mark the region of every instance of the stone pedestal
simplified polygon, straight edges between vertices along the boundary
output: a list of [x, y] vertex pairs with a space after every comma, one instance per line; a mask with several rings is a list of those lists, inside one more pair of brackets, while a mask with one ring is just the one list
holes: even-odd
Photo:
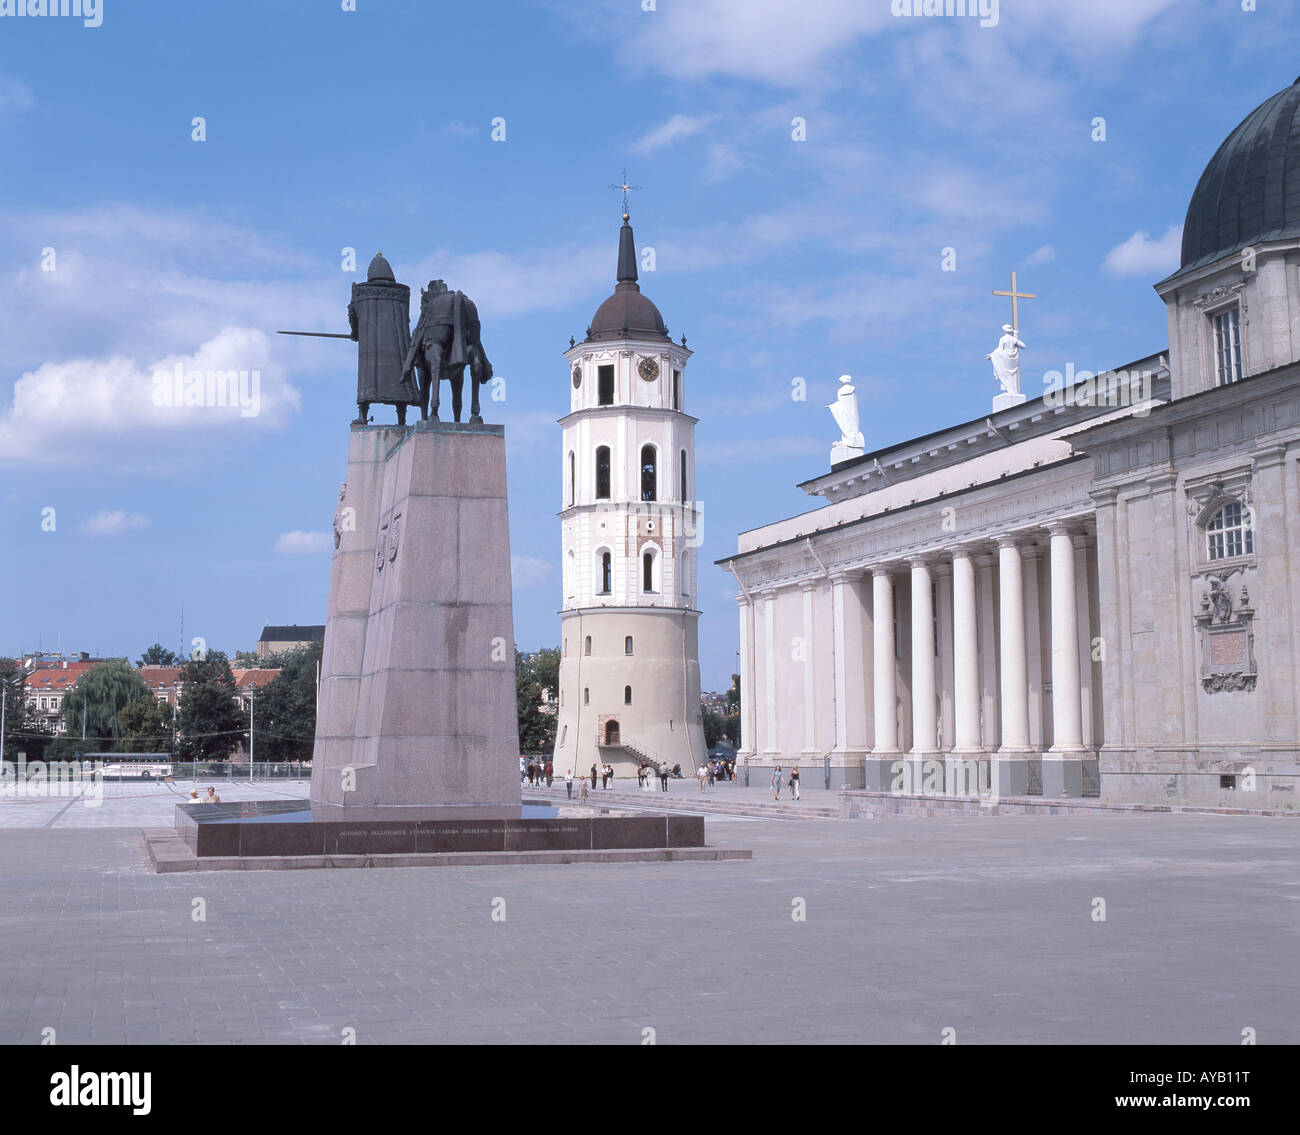
[[993, 398], [992, 409], [995, 413], [999, 411], [1023, 404], [1027, 399], [1023, 393], [1011, 394], [1013, 393], [1000, 393]]
[[314, 812], [337, 809], [357, 818], [430, 816], [455, 807], [487, 816], [502, 808], [517, 816], [520, 802], [512, 606], [503, 426], [428, 422], [408, 427], [354, 426], [351, 432], [347, 481], [335, 518], [336, 539], [323, 656], [310, 802]]

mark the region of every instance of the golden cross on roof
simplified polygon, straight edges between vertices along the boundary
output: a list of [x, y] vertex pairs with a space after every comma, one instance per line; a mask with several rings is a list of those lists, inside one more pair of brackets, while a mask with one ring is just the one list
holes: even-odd
[[629, 214], [628, 192], [639, 190], [639, 186], [632, 185], [628, 184], [628, 172], [625, 167], [622, 173], [622, 179], [621, 183], [614, 183], [610, 185], [611, 189], [622, 191], [622, 203], [623, 219], [627, 221]]
[[1017, 288], [1016, 273], [1014, 268], [1011, 272], [1011, 291], [1005, 291], [994, 290], [992, 294], [999, 296], [1008, 296], [1012, 299], [1013, 315], [1011, 323], [1014, 330], [1019, 331], [1018, 310], [1018, 298], [1038, 298], [1032, 293], [1018, 293]]

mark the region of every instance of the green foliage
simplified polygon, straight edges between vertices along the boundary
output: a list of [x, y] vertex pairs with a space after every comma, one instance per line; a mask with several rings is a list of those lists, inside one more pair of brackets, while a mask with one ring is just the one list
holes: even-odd
[[[526, 655], [516, 649], [516, 675], [517, 707], [520, 747], [522, 753], [552, 753], [555, 745], [557, 714], [553, 711], [557, 707], [560, 648], [548, 648]], [[542, 708], [544, 690], [549, 691], [552, 712], [545, 712]]]
[[176, 749], [176, 758], [186, 761], [217, 760], [226, 758], [237, 742], [243, 729], [244, 721], [236, 700], [234, 679], [225, 653], [210, 650], [203, 658], [185, 662], [179, 679], [182, 684], [179, 709], [179, 734]]
[[159, 643], [155, 643], [144, 652], [136, 664], [140, 667], [150, 665], [171, 667], [179, 665], [181, 660], [177, 654], [165, 648]]
[[321, 656], [321, 644], [312, 644], [277, 656], [282, 663], [280, 676], [254, 694], [254, 756], [257, 761], [274, 761], [311, 760], [316, 722], [316, 688], [317, 666]]
[[44, 725], [38, 714], [27, 704], [25, 690], [25, 673], [15, 659], [0, 659], [0, 692], [4, 700], [4, 738], [2, 759], [13, 761], [21, 751], [29, 761], [42, 759], [43, 752], [53, 735]]
[[114, 659], [90, 667], [63, 697], [61, 715], [67, 735], [81, 740], [83, 729], [83, 706], [84, 713], [85, 743], [82, 751], [112, 752], [122, 731], [118, 715], [131, 701], [152, 696], [139, 674], [125, 659]]
[[118, 714], [121, 733], [118, 747], [119, 751], [131, 753], [170, 753], [172, 748], [172, 712], [171, 707], [151, 694], [128, 704]]

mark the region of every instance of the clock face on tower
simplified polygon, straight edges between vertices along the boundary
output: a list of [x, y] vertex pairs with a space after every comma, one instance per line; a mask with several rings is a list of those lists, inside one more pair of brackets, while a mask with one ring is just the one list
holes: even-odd
[[572, 371], [572, 380], [573, 386], [576, 390], [580, 387], [582, 375], [581, 366], [575, 365]]
[[638, 364], [638, 373], [643, 380], [652, 381], [658, 377], [659, 373], [659, 366], [655, 359], [648, 357], [643, 357]]

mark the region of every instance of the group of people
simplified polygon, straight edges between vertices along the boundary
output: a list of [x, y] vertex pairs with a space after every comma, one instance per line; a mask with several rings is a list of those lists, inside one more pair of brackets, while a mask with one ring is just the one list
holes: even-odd
[[[785, 782], [781, 766], [777, 765], [774, 770], [770, 782], [774, 792], [774, 799], [779, 800], [782, 786]], [[799, 790], [800, 776], [799, 769], [796, 764], [791, 770], [788, 777], [788, 783], [793, 799], [800, 800]]]
[[215, 792], [214, 788], [209, 786], [206, 791], [206, 795], [201, 797], [196, 789], [191, 789], [187, 803], [221, 803], [220, 797]]
[[543, 783], [549, 788], [553, 782], [553, 761], [528, 758], [520, 756], [521, 785], [526, 781], [531, 786], [541, 787]]
[[657, 778], [660, 782], [661, 790], [667, 793], [669, 780], [675, 776], [679, 778], [682, 776], [680, 763], [671, 769], [665, 762], [657, 765], [643, 761], [638, 768], [638, 786], [643, 791], [653, 791], [654, 787], [653, 781]]

